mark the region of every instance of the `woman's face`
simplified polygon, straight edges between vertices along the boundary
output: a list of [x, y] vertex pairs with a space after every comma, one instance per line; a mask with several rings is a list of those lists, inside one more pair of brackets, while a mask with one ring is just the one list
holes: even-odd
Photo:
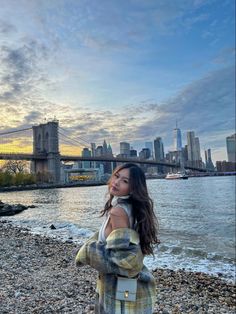
[[130, 173], [129, 169], [121, 169], [121, 170], [112, 175], [109, 187], [109, 191], [111, 195], [116, 196], [125, 196], [129, 194], [130, 193], [130, 189], [129, 178]]

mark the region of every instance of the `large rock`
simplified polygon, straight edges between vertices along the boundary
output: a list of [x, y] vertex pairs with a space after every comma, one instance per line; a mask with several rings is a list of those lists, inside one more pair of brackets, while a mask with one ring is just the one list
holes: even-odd
[[1, 200], [0, 203], [0, 216], [9, 216], [17, 214], [28, 208], [32, 208], [36, 206], [33, 205], [29, 206], [27, 206], [20, 204], [11, 205], [6, 203], [3, 203]]

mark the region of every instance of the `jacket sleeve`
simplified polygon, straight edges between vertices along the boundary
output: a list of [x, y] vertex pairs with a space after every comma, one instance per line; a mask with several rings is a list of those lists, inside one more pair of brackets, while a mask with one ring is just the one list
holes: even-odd
[[110, 245], [108, 249], [107, 245], [98, 241], [98, 233], [97, 233], [89, 239], [81, 248], [77, 254], [76, 259], [76, 265], [79, 266], [85, 265], [89, 265], [97, 270], [102, 273], [107, 274], [114, 274], [129, 277], [136, 277], [141, 270], [143, 266], [143, 256], [141, 251], [140, 246], [134, 243], [130, 243], [128, 247], [126, 246], [122, 247], [122, 245]]

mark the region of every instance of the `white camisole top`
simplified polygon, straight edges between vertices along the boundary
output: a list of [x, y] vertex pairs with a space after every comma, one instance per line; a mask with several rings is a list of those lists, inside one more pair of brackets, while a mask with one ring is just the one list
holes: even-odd
[[[128, 216], [129, 220], [130, 228], [134, 229], [134, 220], [132, 214], [132, 205], [125, 200], [129, 198], [129, 194], [128, 196], [117, 197], [115, 196], [112, 200], [112, 207], [120, 207], [124, 209]], [[110, 214], [108, 212], [105, 218], [99, 231], [99, 233], [98, 238], [99, 242], [105, 243], [106, 242], [105, 231], [107, 224], [110, 218]]]

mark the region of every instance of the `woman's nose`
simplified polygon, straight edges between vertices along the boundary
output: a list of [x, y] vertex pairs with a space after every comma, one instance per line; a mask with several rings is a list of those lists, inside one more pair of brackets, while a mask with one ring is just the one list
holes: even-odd
[[115, 185], [117, 185], [119, 184], [119, 178], [115, 178], [115, 183], [114, 181]]

